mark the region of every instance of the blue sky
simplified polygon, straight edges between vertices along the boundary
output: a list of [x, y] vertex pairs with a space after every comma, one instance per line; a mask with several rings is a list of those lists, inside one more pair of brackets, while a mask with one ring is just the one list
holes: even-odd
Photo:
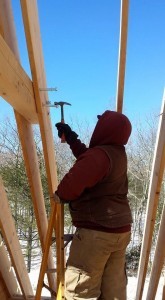
[[[65, 121], [69, 122], [70, 118], [77, 118], [81, 120], [86, 120], [92, 124], [96, 123], [96, 114], [100, 114], [107, 109], [115, 110], [115, 103], [117, 80], [118, 52], [119, 40], [120, 8], [120, 0], [38, 0], [39, 17], [47, 83], [47, 87], [58, 87], [58, 92], [49, 92], [49, 99], [51, 102], [58, 101], [65, 101], [70, 102], [73, 106], [65, 108]], [[142, 120], [151, 113], [159, 114], [165, 83], [165, 0], [130, 0], [129, 11], [129, 22], [124, 100], [124, 107], [123, 111], [130, 119], [134, 124], [139, 118]], [[31, 78], [20, 8], [20, 1], [14, 0], [12, 2], [22, 65]], [[12, 109], [3, 101], [1, 101], [1, 118], [11, 114]], [[60, 120], [60, 110], [51, 109], [51, 116], [53, 124]]]

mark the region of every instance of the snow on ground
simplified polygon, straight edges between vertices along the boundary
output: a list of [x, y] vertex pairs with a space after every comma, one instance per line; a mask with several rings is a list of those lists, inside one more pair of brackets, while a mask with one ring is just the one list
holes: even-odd
[[[128, 277], [127, 295], [127, 300], [134, 300], [135, 298], [137, 282], [137, 278], [135, 277]], [[32, 287], [33, 285], [34, 293], [35, 293], [37, 285], [39, 273], [39, 269], [38, 269], [31, 271], [31, 273], [29, 275], [31, 281]], [[157, 293], [155, 299], [156, 300], [161, 300], [162, 298], [162, 293], [163, 289], [164, 279], [165, 278], [161, 277], [159, 283]], [[146, 281], [144, 289], [143, 297], [142, 300], [145, 300], [146, 298], [147, 291], [149, 282], [149, 278], [147, 278]], [[50, 295], [49, 291], [44, 288], [42, 290], [42, 295], [45, 296], [50, 296]]]
[[[137, 278], [135, 277], [128, 277], [127, 295], [127, 300], [133, 300], [135, 299], [137, 283]], [[161, 300], [162, 298], [163, 287], [164, 281], [164, 277], [161, 277], [159, 283], [156, 296], [155, 299], [156, 300]], [[145, 283], [143, 295], [142, 300], [146, 300], [147, 291], [148, 289], [149, 279], [147, 276], [146, 281], [146, 283]]]

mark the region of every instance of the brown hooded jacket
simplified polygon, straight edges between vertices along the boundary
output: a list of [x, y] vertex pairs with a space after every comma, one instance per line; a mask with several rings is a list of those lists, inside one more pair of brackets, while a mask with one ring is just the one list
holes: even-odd
[[131, 213], [127, 197], [128, 190], [127, 169], [127, 158], [124, 145], [128, 143], [127, 142], [131, 133], [131, 124], [127, 117], [120, 113], [112, 111], [105, 111], [99, 118], [92, 135], [88, 149], [87, 147], [78, 140], [73, 143], [70, 146], [77, 159], [75, 163], [68, 173], [64, 177], [58, 186], [57, 193], [62, 200], [69, 203], [70, 211], [73, 223], [76, 227], [80, 227], [111, 232], [122, 232], [129, 231], [132, 220]]

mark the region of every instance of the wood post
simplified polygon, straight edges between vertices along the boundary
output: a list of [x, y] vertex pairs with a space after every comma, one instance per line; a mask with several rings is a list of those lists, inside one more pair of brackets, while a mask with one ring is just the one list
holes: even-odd
[[128, 20], [129, 0], [121, 0], [121, 7], [120, 26], [120, 30], [119, 49], [118, 68], [117, 88], [116, 103], [116, 111], [118, 112], [122, 112], [123, 106], [124, 83], [125, 75], [126, 55], [127, 41], [128, 21]]

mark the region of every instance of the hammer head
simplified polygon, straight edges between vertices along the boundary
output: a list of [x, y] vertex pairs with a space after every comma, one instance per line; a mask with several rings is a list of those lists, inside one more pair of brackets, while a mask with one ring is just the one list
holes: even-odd
[[58, 106], [62, 106], [61, 107], [66, 104], [67, 105], [72, 105], [70, 103], [61, 101], [59, 102], [54, 102], [54, 105], [58, 107]]
[[70, 103], [61, 101], [59, 102], [54, 102], [54, 104], [56, 107], [60, 106], [61, 108], [61, 122], [65, 123], [64, 122], [64, 112], [63, 107], [66, 103], [66, 105], [72, 105]]
[[[61, 108], [61, 122], [64, 123], [65, 123], [64, 118], [64, 112], [63, 107], [66, 103], [66, 105], [72, 105], [70, 103], [61, 101], [59, 102], [54, 102], [54, 104], [56, 107], [60, 106]], [[64, 133], [61, 138], [61, 142], [64, 143], [66, 142]]]

